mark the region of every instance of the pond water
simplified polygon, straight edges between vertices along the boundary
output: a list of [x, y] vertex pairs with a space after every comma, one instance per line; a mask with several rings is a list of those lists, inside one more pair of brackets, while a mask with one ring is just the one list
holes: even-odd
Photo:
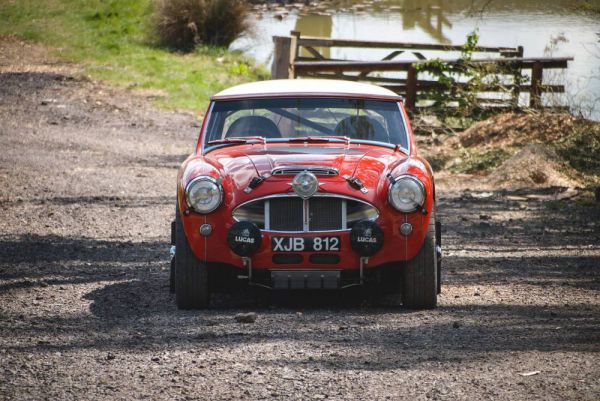
[[[467, 35], [475, 29], [479, 31], [479, 44], [483, 46], [506, 47], [524, 46], [524, 57], [559, 56], [575, 57], [566, 72], [545, 74], [544, 83], [565, 83], [567, 93], [558, 100], [571, 106], [588, 117], [600, 120], [600, 14], [586, 11], [577, 6], [584, 1], [547, 0], [543, 1], [533, 0], [395, 0], [365, 1], [341, 0], [315, 3], [309, 6], [302, 4], [289, 4], [285, 6], [270, 4], [255, 7], [252, 18], [253, 25], [252, 32], [232, 43], [232, 50], [240, 50], [267, 66], [271, 65], [273, 53], [272, 35], [288, 36], [291, 30], [300, 31], [302, 35], [332, 38], [446, 44], [464, 44]], [[366, 60], [378, 60], [389, 54], [391, 50], [369, 49], [332, 48], [325, 56], [343, 59]], [[431, 56], [424, 52], [425, 57], [453, 58], [457, 55], [437, 53]], [[600, 9], [600, 0], [587, 1]], [[405, 53], [395, 59], [411, 56]]]

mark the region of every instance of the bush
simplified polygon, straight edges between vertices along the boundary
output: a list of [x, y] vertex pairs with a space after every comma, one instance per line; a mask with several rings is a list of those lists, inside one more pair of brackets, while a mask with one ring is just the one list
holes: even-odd
[[247, 4], [242, 0], [156, 0], [153, 21], [153, 26], [156, 37], [160, 45], [176, 50], [187, 52], [192, 51], [198, 44], [226, 47], [248, 28], [247, 22], [248, 10]]
[[595, 175], [599, 180], [600, 176], [600, 123], [594, 122], [584, 122], [579, 126], [574, 128], [573, 133], [569, 136], [559, 141], [554, 143], [558, 154], [567, 160], [572, 167], [581, 172], [588, 175]]

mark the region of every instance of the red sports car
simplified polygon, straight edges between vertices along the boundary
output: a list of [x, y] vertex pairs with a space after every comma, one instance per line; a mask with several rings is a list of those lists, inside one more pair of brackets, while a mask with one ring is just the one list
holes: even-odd
[[317, 289], [339, 289], [373, 284], [383, 291], [400, 292], [403, 305], [410, 308], [432, 308], [436, 306], [440, 285], [441, 250], [440, 227], [435, 218], [436, 198], [432, 168], [418, 153], [401, 97], [382, 87], [344, 81], [303, 79], [266, 81], [241, 85], [222, 91], [213, 97], [205, 117], [195, 152], [186, 159], [178, 172], [176, 217], [172, 225], [173, 254], [171, 280], [178, 308], [186, 309], [206, 308], [209, 304], [211, 292], [237, 280], [275, 290]]

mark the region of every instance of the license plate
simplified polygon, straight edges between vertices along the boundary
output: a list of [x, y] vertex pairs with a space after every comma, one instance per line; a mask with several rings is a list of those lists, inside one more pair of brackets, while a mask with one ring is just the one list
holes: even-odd
[[340, 251], [340, 246], [341, 242], [339, 236], [311, 237], [284, 237], [271, 237], [271, 248], [273, 252], [323, 252]]

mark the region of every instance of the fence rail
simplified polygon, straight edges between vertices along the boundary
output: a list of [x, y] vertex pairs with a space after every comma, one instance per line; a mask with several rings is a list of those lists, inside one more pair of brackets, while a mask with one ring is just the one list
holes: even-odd
[[[468, 82], [456, 80], [451, 88], [432, 78], [430, 73], [435, 69], [421, 52], [426, 51], [460, 52], [464, 50], [464, 46], [412, 43], [371, 41], [301, 37], [299, 32], [292, 31], [290, 37], [274, 36], [275, 49], [272, 71], [273, 79], [305, 77], [342, 79], [354, 81], [369, 81], [388, 88], [405, 97], [406, 105], [409, 109], [415, 109], [417, 104], [417, 96], [433, 91], [452, 93], [458, 89], [464, 89], [469, 86]], [[542, 93], [564, 93], [565, 89], [563, 85], [543, 83], [544, 70], [555, 69], [566, 69], [573, 58], [568, 57], [554, 58], [543, 57], [535, 58], [524, 58], [522, 46], [514, 48], [477, 46], [471, 49], [473, 53], [497, 53], [496, 57], [475, 58], [467, 61], [459, 58], [440, 60], [447, 66], [458, 72], [472, 68], [493, 66], [490, 74], [502, 79], [503, 84], [483, 84], [477, 87], [479, 97], [487, 93], [486, 102], [499, 107], [518, 107], [520, 93], [529, 93], [529, 106], [533, 108], [542, 108]], [[322, 49], [332, 47], [383, 49], [394, 49], [381, 60], [371, 61], [340, 60], [324, 57]], [[398, 55], [409, 51], [417, 60], [394, 60]], [[402, 72], [402, 76], [383, 76], [372, 73]], [[526, 70], [528, 83], [521, 81]], [[505, 94], [509, 94], [513, 97], [508, 101]]]
[[[358, 48], [363, 47], [385, 49], [426, 50], [449, 51], [460, 51], [464, 50], [464, 46], [460, 45], [431, 44], [425, 43], [388, 42], [380, 41], [368, 41], [324, 38], [312, 37], [301, 37], [295, 30], [290, 33], [296, 37], [298, 46], [311, 47], [335, 47]], [[477, 46], [472, 49], [476, 52], [500, 53], [508, 57], [522, 55], [521, 47], [514, 48], [504, 47], [495, 47]]]

